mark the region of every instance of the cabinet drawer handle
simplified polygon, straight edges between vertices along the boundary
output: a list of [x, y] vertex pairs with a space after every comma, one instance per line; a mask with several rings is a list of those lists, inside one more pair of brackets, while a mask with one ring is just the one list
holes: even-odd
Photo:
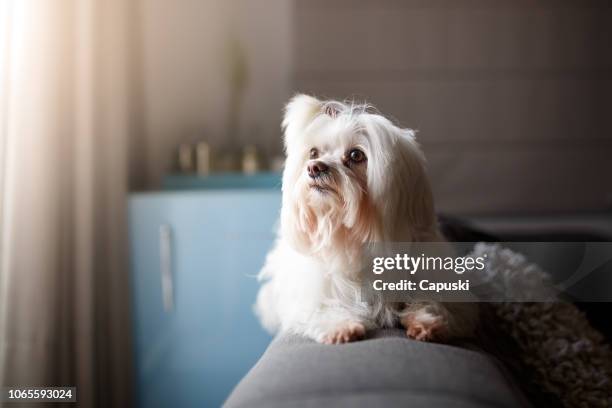
[[164, 311], [169, 312], [173, 310], [174, 306], [174, 296], [172, 266], [172, 231], [170, 226], [166, 224], [162, 224], [159, 228], [160, 260], [161, 284], [163, 305]]

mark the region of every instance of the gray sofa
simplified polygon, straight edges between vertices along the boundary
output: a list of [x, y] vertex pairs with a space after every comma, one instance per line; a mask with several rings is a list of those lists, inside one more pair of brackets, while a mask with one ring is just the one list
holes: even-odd
[[238, 385], [225, 403], [227, 408], [258, 407], [396, 407], [461, 408], [506, 407], [510, 408], [530, 406], [517, 384], [496, 359], [468, 344], [448, 345], [418, 342], [406, 338], [402, 330], [380, 330], [370, 334], [366, 340], [342, 345], [322, 345], [301, 337], [282, 335], [276, 338], [258, 362]]

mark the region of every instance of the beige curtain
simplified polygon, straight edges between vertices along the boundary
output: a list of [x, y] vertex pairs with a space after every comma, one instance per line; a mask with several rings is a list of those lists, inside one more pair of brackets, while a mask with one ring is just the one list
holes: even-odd
[[128, 283], [126, 264], [125, 198], [127, 181], [128, 87], [128, 9], [125, 0], [0, 0], [0, 386], [76, 386], [80, 406], [122, 407], [130, 405], [130, 357]]

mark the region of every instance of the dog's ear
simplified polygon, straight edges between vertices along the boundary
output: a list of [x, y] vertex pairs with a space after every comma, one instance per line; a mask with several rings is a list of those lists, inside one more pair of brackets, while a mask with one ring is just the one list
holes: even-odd
[[408, 129], [401, 129], [398, 144], [397, 160], [403, 161], [408, 177], [399, 178], [403, 183], [405, 197], [399, 200], [402, 207], [397, 209], [397, 213], [402, 214], [409, 223], [405, 226], [412, 229], [411, 239], [420, 241], [425, 240], [435, 241], [438, 237], [437, 222], [434, 205], [433, 195], [427, 174], [425, 157], [415, 138], [415, 131]]
[[415, 241], [436, 240], [437, 228], [433, 198], [425, 167], [425, 158], [416, 141], [412, 130], [398, 128], [385, 118], [375, 115], [366, 124], [366, 128], [370, 136], [370, 140], [373, 158], [368, 163], [368, 188], [372, 195], [381, 216], [382, 228], [385, 234], [384, 240], [391, 241]]
[[289, 102], [286, 106], [282, 126], [284, 130], [284, 138], [285, 148], [288, 150], [295, 140], [312, 121], [316, 117], [321, 114], [322, 102], [314, 97], [303, 94], [296, 94]]

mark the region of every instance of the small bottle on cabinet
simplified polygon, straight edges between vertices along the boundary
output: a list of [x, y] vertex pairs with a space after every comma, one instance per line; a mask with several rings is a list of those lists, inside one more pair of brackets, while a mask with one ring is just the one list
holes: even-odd
[[196, 168], [197, 174], [201, 176], [205, 176], [209, 175], [211, 167], [211, 161], [210, 147], [208, 143], [204, 142], [199, 142], [196, 146]]
[[193, 173], [195, 169], [194, 160], [194, 155], [193, 148], [189, 143], [184, 143], [179, 145], [178, 150], [178, 155], [177, 159], [178, 163], [178, 169], [180, 173]]
[[252, 174], [256, 173], [259, 169], [259, 161], [257, 151], [255, 146], [251, 145], [246, 145], [243, 152], [242, 163], [242, 167], [243, 173], [248, 174]]

